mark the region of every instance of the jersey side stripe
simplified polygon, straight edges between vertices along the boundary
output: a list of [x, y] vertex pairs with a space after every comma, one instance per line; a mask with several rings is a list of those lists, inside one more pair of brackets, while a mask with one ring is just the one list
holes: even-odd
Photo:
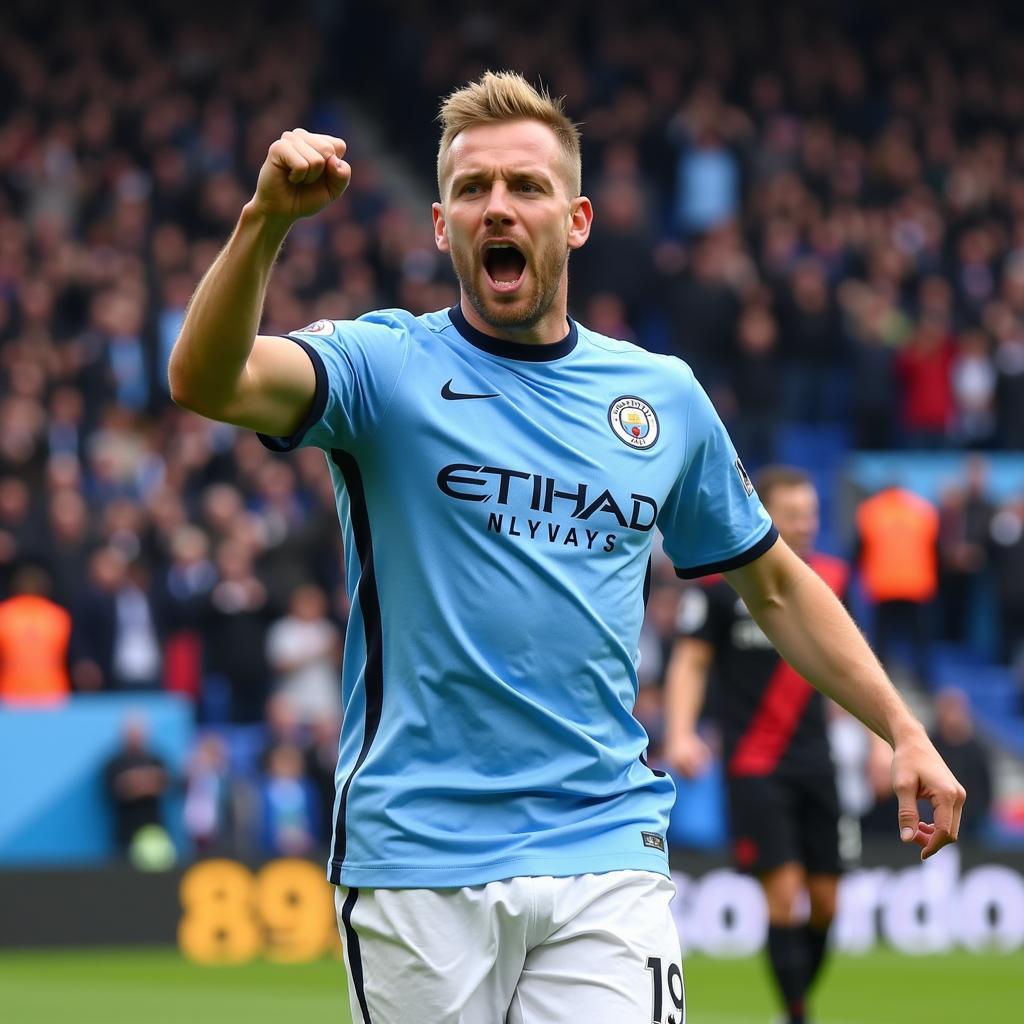
[[341, 884], [341, 873], [346, 851], [346, 818], [348, 794], [355, 775], [367, 757], [381, 720], [383, 695], [383, 644], [380, 605], [376, 582], [369, 518], [362, 477], [355, 459], [346, 452], [334, 448], [331, 452], [332, 460], [342, 473], [349, 496], [353, 536], [361, 569], [357, 592], [364, 625], [366, 656], [364, 672], [365, 706], [363, 741], [355, 763], [342, 789], [335, 824], [333, 849], [330, 866], [330, 881], [336, 885]]

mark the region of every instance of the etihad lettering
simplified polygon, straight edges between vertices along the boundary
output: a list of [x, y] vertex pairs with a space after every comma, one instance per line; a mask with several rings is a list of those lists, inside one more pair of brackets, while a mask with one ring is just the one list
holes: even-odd
[[594, 485], [583, 482], [573, 485], [561, 484], [552, 477], [498, 467], [456, 463], [442, 468], [437, 477], [438, 488], [445, 494], [455, 499], [479, 503], [490, 502], [500, 506], [524, 503], [531, 511], [549, 514], [566, 513], [573, 519], [587, 521], [596, 516], [610, 516], [620, 528], [648, 532], [655, 524], [658, 513], [658, 503], [651, 497], [632, 491], [627, 499], [616, 498], [608, 488], [599, 491]]

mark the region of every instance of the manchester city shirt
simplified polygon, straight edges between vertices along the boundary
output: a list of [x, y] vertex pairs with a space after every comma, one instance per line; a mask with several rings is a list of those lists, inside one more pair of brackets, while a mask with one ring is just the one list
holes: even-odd
[[289, 336], [307, 351], [316, 372], [316, 395], [308, 419], [291, 438], [262, 438], [276, 452], [313, 444], [326, 452], [344, 536], [347, 584], [351, 600], [342, 682], [344, 708], [329, 875], [334, 884], [375, 887], [451, 887], [526, 875], [567, 875], [628, 868], [668, 873], [665, 832], [675, 787], [646, 761], [647, 735], [631, 713], [637, 691], [638, 644], [652, 542], [657, 528], [680, 576], [699, 576], [743, 565], [766, 551], [777, 537], [710, 402], [684, 362], [596, 334], [570, 321], [563, 341], [543, 346], [498, 341], [472, 328], [457, 307], [419, 317], [400, 310], [375, 311], [354, 321], [319, 321]]

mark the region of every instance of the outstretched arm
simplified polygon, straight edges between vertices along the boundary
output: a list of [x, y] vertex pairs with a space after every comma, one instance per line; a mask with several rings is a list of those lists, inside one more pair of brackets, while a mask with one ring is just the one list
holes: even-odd
[[[788, 663], [820, 690], [852, 713], [893, 747], [892, 782], [899, 801], [899, 823], [902, 841], [918, 843], [924, 860], [957, 838], [965, 793], [934, 748], [921, 725], [899, 695], [845, 609], [826, 584], [780, 539], [768, 552], [747, 565], [724, 574], [761, 628]], [[918, 821], [917, 798], [927, 799], [934, 807], [934, 824]]]
[[340, 139], [298, 130], [286, 132], [271, 146], [259, 176], [256, 193], [244, 207], [233, 234], [196, 289], [169, 363], [170, 396], [180, 405], [205, 416], [275, 436], [290, 436], [308, 413], [315, 391], [315, 374], [309, 359], [298, 346], [280, 338], [257, 336], [267, 285], [275, 259], [292, 224], [301, 217], [311, 216], [341, 195], [350, 180], [350, 166], [344, 161], [345, 143]]

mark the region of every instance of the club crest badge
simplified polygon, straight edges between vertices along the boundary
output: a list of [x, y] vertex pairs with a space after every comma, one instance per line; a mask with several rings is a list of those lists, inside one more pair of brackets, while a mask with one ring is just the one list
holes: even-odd
[[619, 439], [630, 448], [643, 450], [650, 449], [657, 442], [660, 432], [659, 422], [656, 414], [651, 406], [641, 398], [627, 395], [615, 399], [611, 404], [608, 411], [608, 420], [612, 430]]

